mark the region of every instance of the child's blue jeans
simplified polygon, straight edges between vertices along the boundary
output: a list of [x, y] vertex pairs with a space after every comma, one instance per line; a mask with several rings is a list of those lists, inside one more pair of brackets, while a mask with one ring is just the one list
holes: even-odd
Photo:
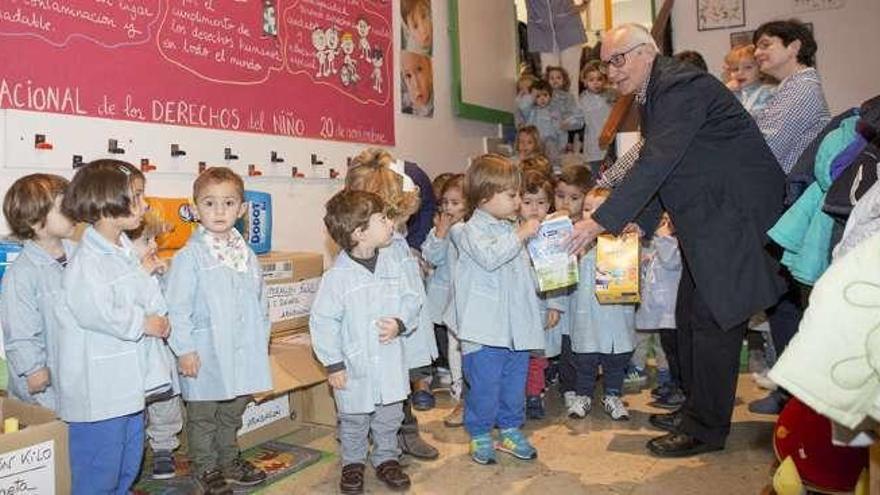
[[462, 359], [463, 373], [469, 388], [465, 398], [464, 426], [471, 437], [490, 433], [495, 425], [501, 429], [520, 427], [524, 422], [525, 388], [528, 371], [529, 351], [515, 351], [510, 349], [484, 346], [480, 350], [464, 354]]
[[601, 363], [604, 383], [604, 395], [610, 395], [621, 396], [627, 367], [632, 356], [632, 352], [616, 354], [590, 353], [575, 353], [574, 357], [577, 370], [577, 382], [576, 391], [577, 395], [582, 395], [592, 398], [594, 394], [598, 373], [599, 366]]
[[69, 422], [70, 458], [73, 495], [95, 495], [128, 494], [139, 474], [143, 454], [144, 432], [144, 412], [94, 422]]

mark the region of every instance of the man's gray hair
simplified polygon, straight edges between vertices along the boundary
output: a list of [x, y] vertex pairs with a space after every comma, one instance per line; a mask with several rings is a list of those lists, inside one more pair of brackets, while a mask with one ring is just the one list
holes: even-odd
[[655, 53], [659, 52], [659, 49], [649, 30], [643, 25], [636, 23], [624, 23], [613, 28], [607, 33], [610, 35], [621, 31], [626, 33], [626, 39], [630, 41], [630, 46], [634, 46], [640, 44], [645, 44], [653, 48]]

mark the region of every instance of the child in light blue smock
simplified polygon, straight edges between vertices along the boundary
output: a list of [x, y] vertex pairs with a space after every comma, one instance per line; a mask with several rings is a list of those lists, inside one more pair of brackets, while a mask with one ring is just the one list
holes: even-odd
[[545, 78], [552, 88], [551, 107], [560, 115], [559, 128], [564, 138], [561, 152], [572, 151], [569, 145], [569, 132], [583, 129], [585, 122], [584, 115], [578, 103], [575, 93], [571, 92], [572, 79], [567, 70], [560, 66], [547, 66], [545, 70]]
[[[572, 317], [571, 342], [577, 375], [576, 384], [576, 395], [568, 414], [575, 418], [583, 418], [590, 412], [600, 364], [602, 368], [604, 386], [603, 406], [606, 412], [613, 420], [629, 420], [629, 414], [621, 398], [626, 368], [634, 351], [635, 337], [634, 305], [621, 304], [599, 304], [595, 292], [596, 268], [596, 250], [595, 245], [580, 259], [580, 284], [572, 302]], [[610, 190], [594, 188], [587, 195], [584, 201], [584, 215], [592, 214], [610, 194]]]
[[557, 171], [560, 165], [560, 156], [564, 150], [567, 140], [567, 133], [562, 130], [563, 116], [558, 105], [551, 104], [552, 96], [554, 92], [549, 83], [543, 80], [537, 80], [533, 86], [530, 94], [521, 96], [516, 99], [519, 110], [524, 117], [526, 126], [534, 126], [538, 131], [545, 154]]
[[447, 330], [448, 347], [447, 354], [452, 382], [450, 386], [451, 395], [456, 402], [455, 408], [443, 421], [448, 426], [461, 426], [463, 419], [463, 406], [461, 399], [463, 381], [460, 343], [454, 325], [449, 324], [446, 317], [452, 304], [452, 283], [453, 271], [458, 259], [457, 248], [451, 239], [453, 235], [451, 231], [464, 217], [468, 210], [464, 194], [464, 175], [457, 174], [445, 182], [440, 191], [440, 212], [436, 215], [434, 225], [422, 246], [422, 256], [434, 268], [427, 282], [425, 309], [435, 325], [443, 325]]
[[242, 424], [241, 416], [253, 394], [270, 390], [272, 386], [268, 354], [270, 325], [259, 260], [233, 225], [247, 210], [242, 179], [227, 167], [213, 167], [202, 172], [193, 183], [193, 198], [200, 225], [173, 259], [167, 278], [166, 294], [173, 331], [168, 342], [177, 358], [183, 399], [186, 403], [188, 449], [194, 473], [203, 489], [212, 493], [227, 489], [228, 485], [251, 486], [264, 482], [266, 475], [240, 456], [235, 434]]
[[[404, 172], [404, 162], [393, 159], [387, 151], [376, 148], [369, 148], [353, 159], [346, 175], [346, 189], [371, 192], [379, 196], [394, 212], [395, 229], [391, 244], [387, 248], [401, 265], [411, 284], [418, 287], [423, 302], [425, 295], [422, 262], [420, 255], [408, 245], [405, 235], [407, 220], [419, 210], [420, 199], [418, 187]], [[425, 410], [435, 408], [435, 399], [430, 388], [432, 377], [432, 364], [438, 353], [433, 323], [427, 311], [422, 310], [419, 315], [417, 326], [403, 337], [404, 356], [409, 370], [412, 394], [404, 404], [404, 418], [399, 437], [400, 446], [404, 453], [410, 456], [423, 459], [436, 459], [440, 452], [424, 440], [419, 433], [418, 421], [412, 409]]]
[[[466, 173], [465, 194], [469, 204], [476, 208], [456, 241], [459, 251], [459, 260], [453, 280], [454, 299], [458, 336], [462, 343], [464, 375], [469, 387], [465, 400], [464, 425], [471, 438], [470, 450], [473, 461], [482, 464], [496, 463], [495, 448], [524, 460], [534, 459], [538, 453], [520, 430], [524, 421], [525, 389], [530, 351], [544, 347], [543, 323], [536, 293], [536, 286], [524, 242], [538, 230], [539, 222], [533, 218], [517, 226], [521, 180], [520, 171], [506, 158], [492, 153], [475, 158]], [[500, 441], [493, 442], [492, 432], [496, 425], [500, 431]]]
[[67, 239], [73, 234], [74, 226], [72, 221], [62, 213], [60, 205], [69, 181], [61, 176], [45, 174], [32, 174], [16, 180], [7, 192], [4, 201], [4, 215], [13, 235], [24, 242], [23, 249], [4, 275], [0, 305], [4, 342], [8, 371], [8, 392], [13, 397], [27, 403], [36, 404], [51, 410], [56, 410], [56, 392], [52, 382], [57, 370], [57, 350], [54, 344], [54, 334], [58, 328], [54, 307], [61, 293], [63, 271], [76, 246]]
[[333, 265], [324, 275], [311, 310], [310, 324], [313, 347], [317, 357], [326, 368], [337, 406], [342, 465], [341, 493], [360, 493], [363, 489], [363, 474], [371, 437], [372, 443], [371, 461], [379, 478], [393, 489], [403, 489], [409, 486], [409, 479], [402, 471], [398, 461], [400, 453], [397, 437], [404, 416], [402, 404], [409, 394], [409, 372], [405, 361], [403, 339], [398, 337], [416, 329], [423, 300], [420, 280], [415, 284], [406, 272], [407, 268], [391, 247], [394, 221], [386, 217], [387, 205], [379, 196], [365, 191], [343, 190], [328, 201], [324, 221], [331, 238], [342, 248]]
[[[127, 493], [139, 474], [143, 451], [145, 394], [150, 387], [144, 369], [160, 370], [164, 362], [143, 362], [145, 354], [141, 352], [145, 336], [166, 338], [170, 329], [160, 291], [143, 270], [124, 231], [138, 227], [146, 209], [143, 175], [130, 164], [115, 160], [98, 160], [78, 169], [62, 202], [62, 209], [69, 217], [89, 224], [63, 275], [63, 291], [55, 312], [62, 326], [54, 337], [59, 360], [53, 382], [57, 387], [57, 414], [68, 423], [72, 482], [72, 493]], [[165, 367], [165, 375], [170, 377], [170, 371]]]
[[[529, 366], [526, 384], [526, 416], [530, 419], [542, 419], [545, 415], [544, 396], [545, 380], [545, 371], [549, 365], [549, 359], [558, 357], [561, 352], [562, 329], [559, 324], [560, 316], [565, 309], [559, 306], [559, 296], [565, 291], [552, 291], [537, 294], [541, 316], [545, 332], [545, 345], [543, 349], [532, 351], [529, 361]], [[552, 181], [546, 174], [534, 169], [526, 169], [523, 173], [523, 181], [521, 191], [521, 203], [519, 213], [521, 221], [536, 220], [543, 223], [551, 207], [554, 190]]]
[[774, 94], [774, 86], [763, 81], [759, 66], [754, 56], [755, 46], [750, 44], [733, 48], [726, 58], [732, 81], [736, 89], [734, 93], [748, 113], [754, 118], [762, 111]]

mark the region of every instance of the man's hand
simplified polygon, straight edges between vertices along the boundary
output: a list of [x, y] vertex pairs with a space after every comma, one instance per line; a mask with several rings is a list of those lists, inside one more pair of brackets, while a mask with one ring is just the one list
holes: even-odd
[[583, 253], [588, 245], [592, 243], [605, 229], [591, 218], [593, 217], [589, 216], [574, 224], [574, 231], [572, 236], [568, 242], [568, 249], [569, 253], [578, 255]]
[[178, 368], [182, 376], [195, 378], [197, 377], [200, 369], [200, 359], [197, 352], [194, 351], [183, 355], [178, 358]]
[[347, 381], [346, 371], [344, 369], [328, 374], [328, 381], [332, 388], [337, 390], [344, 389]]
[[43, 367], [28, 375], [26, 380], [29, 394], [34, 394], [42, 392], [50, 385], [50, 375], [48, 367]]

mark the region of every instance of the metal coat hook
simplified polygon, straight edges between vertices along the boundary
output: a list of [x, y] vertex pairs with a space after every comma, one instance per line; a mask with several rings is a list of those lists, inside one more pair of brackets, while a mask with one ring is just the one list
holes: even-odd
[[232, 148], [228, 147], [224, 149], [224, 159], [227, 161], [235, 160], [239, 159], [239, 156], [232, 153]]
[[51, 150], [55, 147], [51, 143], [47, 142], [46, 135], [42, 134], [35, 134], [35, 149], [42, 150]]
[[270, 158], [270, 162], [273, 163], [283, 163], [285, 160], [281, 157], [277, 151], [271, 151]]
[[203, 173], [207, 168], [207, 163], [204, 161], [199, 161], [198, 164], [198, 170], [199, 174]]
[[171, 152], [171, 156], [174, 157], [185, 156], [187, 152], [181, 149], [179, 144], [171, 144], [170, 146]]
[[248, 167], [248, 176], [253, 177], [262, 175], [262, 171], [258, 169], [257, 165], [253, 164], [249, 164]]
[[140, 169], [143, 173], [147, 173], [151, 171], [156, 170], [157, 167], [155, 165], [151, 164], [149, 158], [142, 158], [140, 161]]
[[112, 154], [124, 154], [126, 150], [120, 147], [117, 139], [108, 139], [108, 152]]
[[72, 167], [73, 169], [77, 169], [82, 166], [85, 165], [82, 155], [73, 155], [72, 160]]

